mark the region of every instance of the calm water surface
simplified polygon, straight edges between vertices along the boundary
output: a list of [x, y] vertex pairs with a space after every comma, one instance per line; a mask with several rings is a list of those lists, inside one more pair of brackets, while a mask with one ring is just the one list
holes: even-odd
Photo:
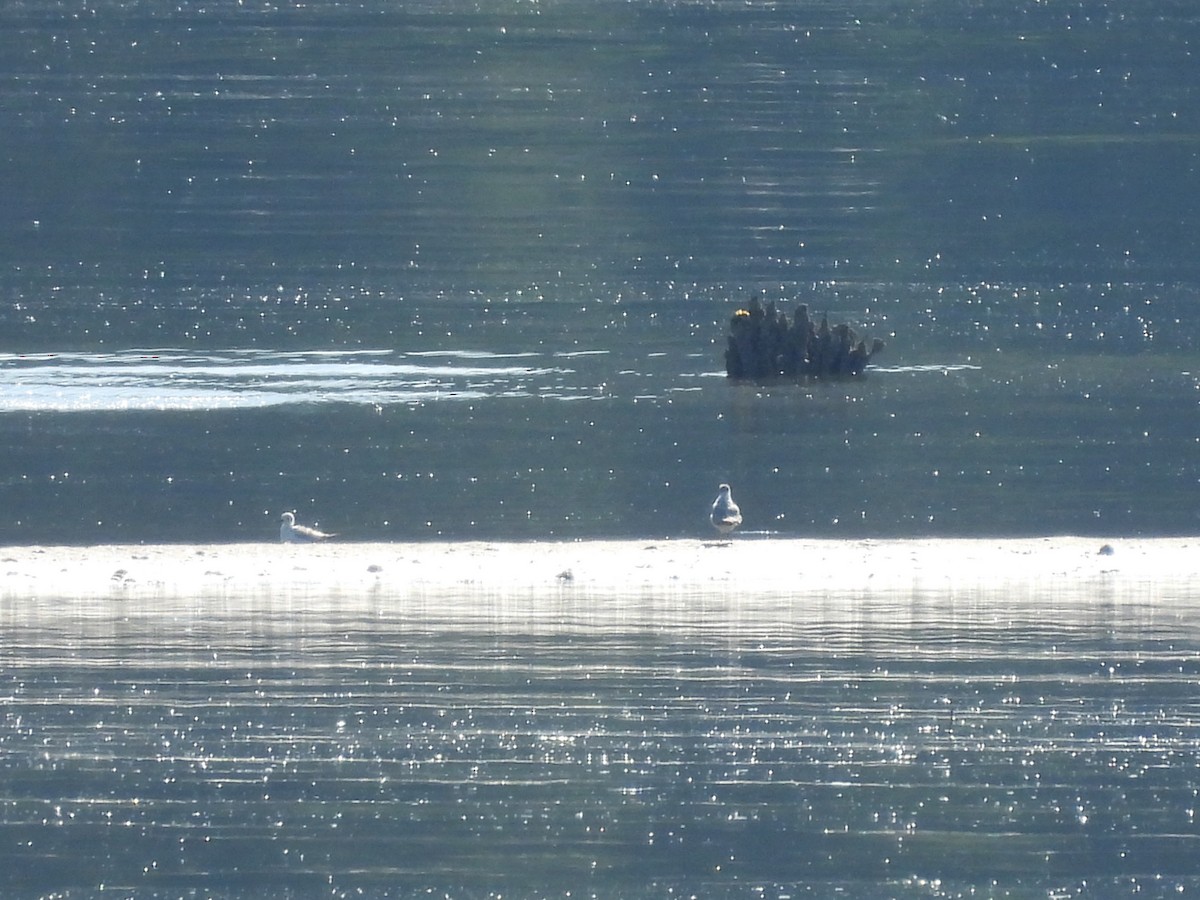
[[[761, 536], [1176, 535], [1200, 530], [1200, 237], [1196, 62], [1200, 23], [1192, 2], [615, 2], [139, 2], [22, 0], [0, 6], [0, 544], [267, 540], [284, 508], [353, 540], [647, 538], [703, 535], [717, 483], [732, 482], [749, 531]], [[1076, 896], [1192, 893], [1197, 887], [1197, 619], [1191, 590], [1157, 584], [1130, 598], [1097, 584], [1020, 596], [539, 598], [193, 597], [162, 604], [6, 604], [0, 611], [0, 893], [16, 896], [797, 896]], [[727, 320], [753, 291], [889, 342], [864, 380], [832, 384], [727, 384], [721, 368]]]
[[[980, 4], [643, 2], [466, 3], [148, 4], [103, 0], [76, 9], [53, 0], [27, 0], [0, 8], [0, 490], [0, 543], [260, 539], [272, 533], [281, 508], [363, 539], [694, 536], [718, 482], [733, 482], [753, 530], [823, 536], [1087, 533], [1188, 534], [1200, 527], [1200, 382], [1195, 308], [1200, 296], [1196, 88], [1190, 72], [1200, 27], [1190, 3]], [[853, 385], [728, 385], [721, 376], [728, 318], [756, 290], [792, 311], [799, 302], [889, 344], [865, 382]]]
[[1188, 895], [1200, 887], [1198, 850], [1200, 596], [1179, 586], [1130, 590], [1097, 583], [1035, 587], [1018, 596], [940, 594], [740, 597], [708, 593], [589, 597], [566, 586], [552, 596], [206, 596], [160, 601], [65, 601], [51, 610], [8, 605], [2, 610], [4, 715], [1, 882], [12, 896], [568, 896], [1039, 896]]

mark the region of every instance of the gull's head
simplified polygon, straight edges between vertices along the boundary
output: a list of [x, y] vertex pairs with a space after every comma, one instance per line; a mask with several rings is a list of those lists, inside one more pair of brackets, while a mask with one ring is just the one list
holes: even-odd
[[294, 513], [290, 512], [284, 512], [281, 516], [281, 521], [285, 522], [289, 525], [294, 525], [295, 519]]
[[719, 493], [723, 495], [727, 495], [732, 491], [729, 485], [725, 483], [719, 484]]

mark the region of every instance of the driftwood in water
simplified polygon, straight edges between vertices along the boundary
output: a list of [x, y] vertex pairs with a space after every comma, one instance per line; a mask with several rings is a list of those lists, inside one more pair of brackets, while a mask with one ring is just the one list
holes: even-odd
[[869, 348], [848, 325], [840, 324], [831, 328], [825, 315], [818, 325], [810, 319], [807, 306], [801, 303], [791, 321], [769, 301], [764, 307], [756, 294], [746, 308], [737, 310], [732, 317], [725, 356], [727, 377], [739, 379], [766, 379], [782, 377], [853, 377], [861, 374], [873, 356], [885, 347], [883, 340], [875, 339]]

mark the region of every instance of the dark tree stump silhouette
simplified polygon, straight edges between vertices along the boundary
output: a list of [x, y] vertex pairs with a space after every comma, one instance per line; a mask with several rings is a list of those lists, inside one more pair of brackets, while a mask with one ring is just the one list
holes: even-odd
[[725, 355], [726, 373], [729, 378], [763, 380], [778, 378], [844, 378], [861, 376], [873, 356], [885, 348], [883, 340], [875, 339], [869, 347], [848, 324], [839, 324], [831, 328], [825, 315], [817, 324], [810, 318], [807, 305], [800, 304], [791, 320], [770, 301], [765, 306], [755, 294], [745, 308], [739, 309], [732, 316]]

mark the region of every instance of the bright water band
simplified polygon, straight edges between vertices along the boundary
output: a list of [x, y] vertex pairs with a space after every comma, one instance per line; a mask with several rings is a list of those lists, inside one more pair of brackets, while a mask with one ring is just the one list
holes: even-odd
[[598, 597], [667, 593], [710, 595], [749, 604], [755, 597], [846, 597], [968, 591], [1008, 598], [1014, 590], [1164, 591], [1172, 597], [1193, 596], [1200, 581], [1200, 539], [1131, 539], [1105, 543], [1089, 538], [840, 541], [759, 539], [749, 535], [730, 541], [714, 535], [714, 540], [402, 543], [100, 545], [75, 547], [9, 547], [1, 551], [5, 575], [0, 587], [10, 617], [38, 616], [57, 609], [56, 601], [74, 598], [154, 598], [183, 600], [204, 596], [369, 596], [373, 602], [389, 597], [399, 604], [412, 595], [578, 597], [591, 603]]

